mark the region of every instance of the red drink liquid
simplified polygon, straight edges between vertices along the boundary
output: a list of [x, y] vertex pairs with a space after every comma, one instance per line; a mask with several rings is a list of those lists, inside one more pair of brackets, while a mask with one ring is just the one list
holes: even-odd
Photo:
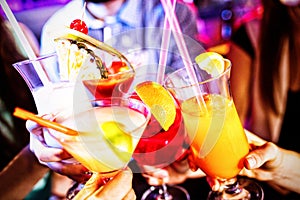
[[[137, 162], [140, 166], [145, 165], [161, 168], [165, 167], [169, 165], [175, 161], [183, 157], [185, 154], [187, 142], [187, 137], [183, 123], [183, 118], [179, 107], [176, 103], [176, 117], [174, 122], [172, 126], [167, 130], [169, 131], [164, 131], [160, 125], [152, 115], [151, 118], [134, 152], [133, 157]], [[139, 99], [137, 95], [134, 95], [131, 97]]]
[[113, 97], [118, 97], [122, 96], [122, 94], [119, 90], [119, 86], [121, 83], [124, 91], [122, 92], [127, 92], [127, 91], [130, 87], [134, 78], [134, 72], [132, 71], [128, 71], [126, 64], [122, 62], [118, 61], [114, 61], [111, 66], [108, 70], [109, 74], [107, 79], [100, 79], [84, 80], [83, 83], [84, 85], [95, 98], [105, 98], [115, 96]]
[[130, 87], [133, 80], [133, 75], [131, 76], [127, 75], [129, 76], [123, 77], [118, 76], [108, 77], [108, 79], [86, 80], [82, 81], [84, 85], [95, 98], [101, 98], [112, 97], [112, 96], [116, 97], [121, 96], [121, 94], [118, 89], [120, 84], [124, 84], [124, 88], [128, 88], [127, 89]]

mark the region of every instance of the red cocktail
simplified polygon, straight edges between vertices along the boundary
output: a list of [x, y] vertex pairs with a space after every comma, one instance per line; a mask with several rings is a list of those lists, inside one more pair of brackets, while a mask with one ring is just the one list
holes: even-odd
[[108, 70], [108, 78], [106, 79], [99, 79], [83, 80], [83, 83], [85, 86], [89, 91], [95, 98], [103, 98], [115, 96], [113, 97], [119, 97], [122, 95], [119, 90], [119, 85], [122, 84], [123, 90], [127, 91], [131, 85], [134, 77], [134, 73], [132, 70], [128, 69], [128, 66], [124, 63], [120, 61], [114, 61], [111, 66]]
[[186, 149], [187, 143], [187, 136], [185, 133], [185, 128], [184, 128], [182, 115], [179, 107], [177, 105], [176, 110], [176, 117], [174, 122], [172, 126], [166, 131], [162, 129], [162, 128], [155, 118], [152, 116], [134, 152], [133, 156], [140, 166], [146, 165], [161, 168], [165, 167], [169, 165], [183, 156]]

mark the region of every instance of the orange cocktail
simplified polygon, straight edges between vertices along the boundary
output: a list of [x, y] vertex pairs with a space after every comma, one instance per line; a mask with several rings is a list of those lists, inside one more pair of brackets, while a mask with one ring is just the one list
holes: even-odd
[[233, 101], [225, 98], [219, 95], [206, 95], [204, 99], [205, 101], [207, 110], [201, 111], [196, 99], [197, 98], [192, 98], [185, 101], [181, 104], [181, 106], [186, 128], [189, 135], [194, 138], [191, 144], [191, 149], [193, 153], [195, 164], [200, 167], [206, 174], [213, 177], [222, 178], [222, 179], [235, 177], [243, 167], [243, 159], [249, 150], [249, 146], [236, 110]]
[[196, 63], [188, 70], [185, 68], [180, 69], [168, 75], [165, 82], [165, 86], [170, 90], [179, 101], [184, 120], [184, 122], [191, 144], [191, 161], [193, 165], [201, 169], [205, 174], [211, 178], [217, 179], [220, 186], [220, 191], [210, 191], [207, 200], [227, 200], [232, 199], [237, 200], [256, 199], [263, 200], [263, 192], [260, 186], [254, 182], [237, 176], [244, 167], [243, 162], [246, 156], [249, 152], [249, 144], [234, 104], [230, 89], [230, 78], [231, 64], [230, 60], [223, 58], [220, 54], [213, 52], [205, 52], [195, 58]]

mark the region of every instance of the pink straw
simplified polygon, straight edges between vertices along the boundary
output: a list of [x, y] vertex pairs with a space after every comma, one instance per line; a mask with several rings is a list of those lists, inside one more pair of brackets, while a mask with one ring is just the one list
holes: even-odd
[[[160, 57], [158, 69], [157, 80], [158, 83], [162, 84], [164, 79], [166, 65], [167, 63], [167, 56], [169, 44], [171, 32], [169, 30], [170, 28], [169, 22], [167, 18], [168, 17], [165, 17], [164, 22], [164, 27], [163, 31], [161, 48], [160, 53]], [[172, 4], [172, 12], [174, 12], [176, 4], [176, 0], [174, 0]], [[166, 30], [167, 30], [169, 31], [165, 31]]]
[[[188, 74], [192, 81], [192, 84], [196, 84], [198, 82], [193, 68], [193, 64], [189, 55], [181, 29], [179, 25], [177, 17], [173, 11], [172, 9], [172, 5], [171, 0], [161, 0], [162, 5], [164, 9], [165, 13], [170, 25], [170, 27], [172, 31], [177, 45], [180, 53], [181, 54], [183, 63], [186, 69]], [[198, 105], [203, 105], [206, 111], [206, 109], [205, 102], [203, 98], [202, 93], [199, 87], [197, 87], [196, 90], [196, 94], [200, 94], [200, 97], [196, 96], [198, 103], [200, 102], [203, 103]]]

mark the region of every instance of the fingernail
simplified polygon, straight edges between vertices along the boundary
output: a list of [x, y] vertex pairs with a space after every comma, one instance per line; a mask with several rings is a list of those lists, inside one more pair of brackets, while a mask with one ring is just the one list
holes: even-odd
[[251, 156], [250, 156], [246, 158], [250, 168], [252, 168], [256, 166], [256, 162], [255, 158], [254, 158]]

